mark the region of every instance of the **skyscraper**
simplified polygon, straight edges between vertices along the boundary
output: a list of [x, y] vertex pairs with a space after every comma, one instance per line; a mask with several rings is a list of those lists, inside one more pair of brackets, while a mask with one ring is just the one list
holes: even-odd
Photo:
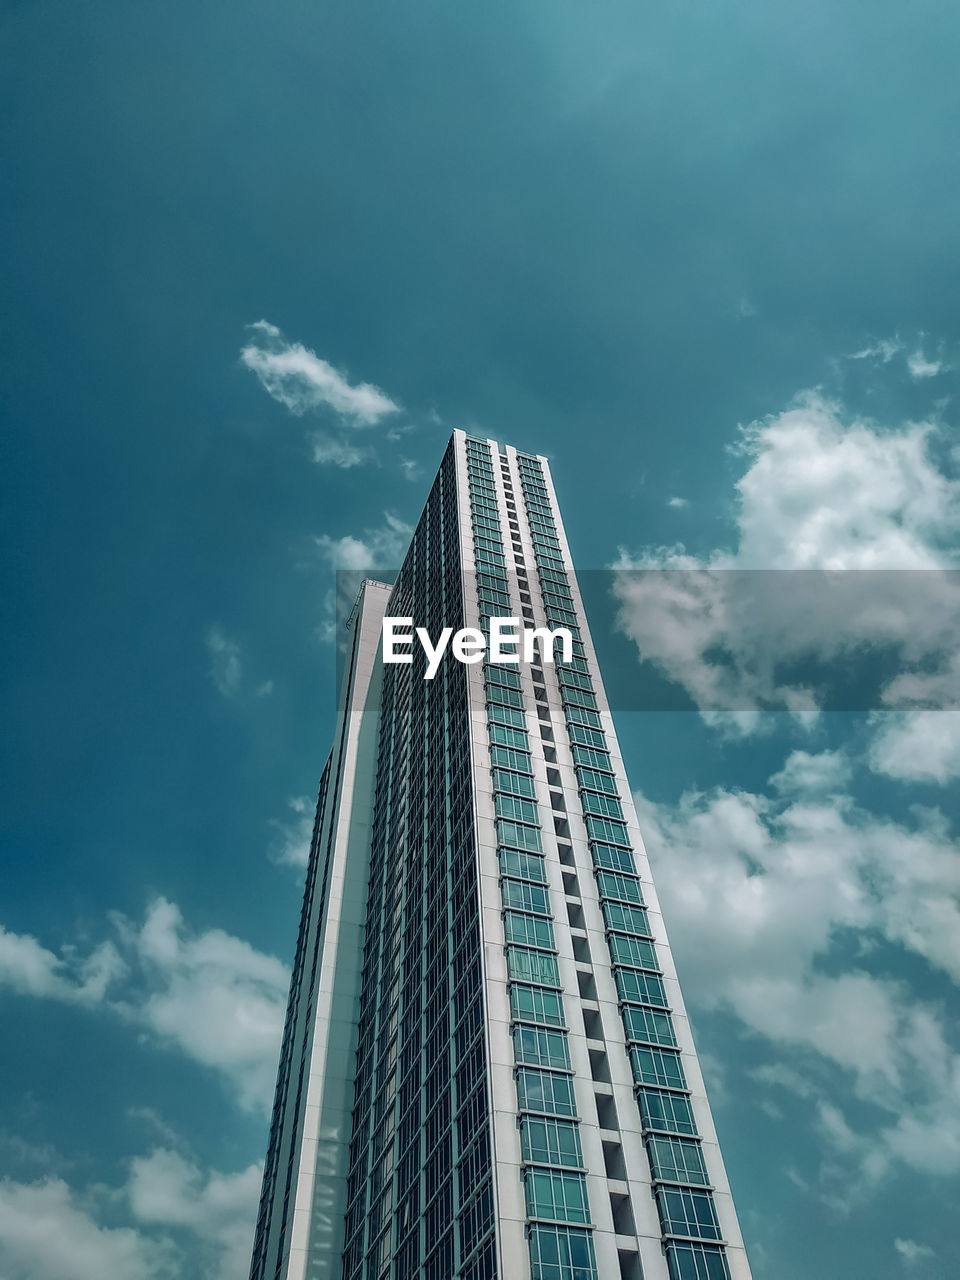
[[[351, 619], [334, 746], [321, 781], [251, 1269], [251, 1280], [747, 1280], [750, 1271], [546, 460], [457, 433], [451, 439], [395, 584], [365, 581]], [[568, 662], [460, 662], [447, 653], [433, 679], [425, 679], [422, 659], [401, 666], [382, 661], [383, 616], [408, 618], [436, 638], [444, 627], [486, 629], [491, 617], [513, 617], [526, 627], [567, 628], [574, 643]]]

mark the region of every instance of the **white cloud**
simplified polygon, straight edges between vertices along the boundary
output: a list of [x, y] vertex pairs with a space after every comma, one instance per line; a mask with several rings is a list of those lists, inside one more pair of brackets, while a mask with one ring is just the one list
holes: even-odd
[[889, 364], [896, 356], [903, 355], [909, 376], [915, 381], [923, 380], [945, 372], [948, 367], [941, 358], [929, 359], [925, 356], [923, 340], [925, 335], [921, 333], [915, 347], [908, 349], [906, 342], [898, 336], [872, 341], [858, 351], [848, 354], [845, 358], [851, 360], [869, 360], [878, 361], [883, 364]]
[[145, 1238], [130, 1227], [108, 1227], [99, 1225], [90, 1209], [61, 1179], [52, 1179], [28, 1185], [7, 1180], [0, 1182], [0, 1270], [5, 1280], [102, 1280], [106, 1277], [121, 1277], [126, 1280], [173, 1280], [178, 1274], [175, 1252], [168, 1241]]
[[349, 535], [338, 538], [322, 535], [315, 537], [314, 543], [319, 556], [334, 569], [360, 571], [377, 567], [390, 569], [399, 567], [399, 563], [406, 550], [412, 530], [411, 526], [389, 512], [384, 512], [384, 524], [380, 528], [366, 529], [360, 537]]
[[928, 360], [923, 353], [922, 347], [919, 347], [907, 357], [907, 364], [910, 375], [915, 380], [920, 380], [935, 376], [942, 372], [944, 367], [942, 360]]
[[404, 478], [412, 482], [418, 480], [422, 474], [422, 468], [420, 464], [414, 460], [402, 457], [399, 461], [399, 465], [404, 476]]
[[82, 961], [73, 952], [65, 952], [63, 958], [46, 949], [32, 936], [12, 933], [0, 926], [0, 985], [6, 985], [19, 994], [48, 998], [83, 1005], [95, 1005], [103, 999], [107, 986], [124, 975], [126, 967], [113, 943], [107, 941], [98, 946]]
[[412, 527], [390, 512], [384, 512], [384, 523], [378, 528], [365, 529], [360, 536], [348, 535], [337, 538], [325, 534], [314, 537], [314, 549], [321, 562], [336, 571], [336, 587], [326, 591], [322, 599], [322, 617], [317, 629], [318, 638], [325, 643], [346, 643], [342, 625], [349, 616], [357, 596], [364, 574], [399, 568], [409, 544]]
[[[947, 824], [935, 811], [915, 811], [910, 825], [881, 819], [860, 809], [842, 789], [847, 765], [833, 753], [794, 753], [773, 780], [781, 798], [722, 789], [687, 793], [675, 807], [661, 806], [637, 796], [640, 824], [649, 847], [681, 977], [700, 1007], [728, 1010], [780, 1056], [754, 1076], [759, 1084], [789, 1089], [818, 1103], [819, 1133], [831, 1161], [867, 1186], [901, 1163], [933, 1175], [960, 1172], [960, 1064], [940, 1008], [925, 1001], [905, 980], [854, 958], [838, 973], [833, 959], [840, 938], [847, 953], [873, 954], [879, 939], [910, 954], [960, 984], [960, 866]], [[841, 1069], [855, 1098], [881, 1109], [876, 1126], [855, 1128], [837, 1107], [838, 1089], [823, 1097], [816, 1062]]]
[[887, 364], [898, 354], [904, 350], [904, 344], [898, 335], [892, 338], [875, 340], [863, 348], [846, 356], [847, 359], [857, 360], [870, 359], [879, 359], [882, 363]]
[[241, 350], [241, 362], [255, 374], [266, 391], [296, 415], [301, 415], [309, 410], [327, 408], [355, 426], [371, 426], [387, 415], [398, 411], [398, 406], [381, 389], [367, 383], [353, 385], [333, 366], [299, 343], [288, 342], [276, 326], [262, 320], [250, 326], [254, 337]]
[[130, 1178], [126, 1190], [134, 1216], [139, 1222], [188, 1231], [193, 1236], [206, 1263], [203, 1274], [211, 1280], [242, 1280], [248, 1270], [263, 1167], [254, 1164], [236, 1175], [205, 1171], [176, 1151], [160, 1148], [132, 1162]]
[[935, 1252], [930, 1246], [907, 1239], [895, 1238], [894, 1247], [908, 1269], [912, 1269], [921, 1261], [935, 1257]]
[[359, 448], [345, 440], [328, 437], [317, 433], [311, 439], [313, 461], [322, 465], [333, 465], [343, 469], [349, 469], [369, 461], [373, 455], [369, 448]]
[[815, 755], [799, 749], [791, 753], [782, 769], [770, 778], [770, 784], [783, 794], [827, 795], [843, 790], [850, 779], [853, 771], [849, 760], [842, 751], [823, 751]]
[[305, 868], [308, 864], [312, 841], [315, 805], [309, 797], [303, 796], [288, 800], [288, 807], [296, 817], [292, 819], [282, 820], [275, 819], [270, 822], [276, 834], [269, 851], [270, 859], [278, 864]]
[[186, 929], [178, 906], [160, 898], [152, 904], [141, 927], [118, 917], [116, 922], [129, 950], [139, 961], [142, 983], [125, 1002], [131, 1016], [160, 1038], [225, 1077], [238, 1094], [241, 1104], [248, 1109], [267, 1109], [269, 1105], [290, 976], [284, 964], [217, 928], [194, 935]]
[[674, 496], [669, 499], [667, 503], [668, 507], [680, 509], [687, 507], [689, 503], [688, 499], [678, 496]]
[[877, 729], [870, 746], [869, 757], [870, 766], [876, 772], [906, 781], [945, 784], [960, 776], [960, 712], [952, 710], [934, 710], [876, 716], [873, 722]]
[[262, 1171], [260, 1164], [229, 1174], [201, 1168], [174, 1135], [176, 1148], [161, 1147], [131, 1161], [128, 1178], [123, 1187], [111, 1188], [98, 1184], [79, 1192], [55, 1176], [32, 1182], [0, 1181], [0, 1272], [5, 1280], [101, 1280], [112, 1276], [127, 1280], [181, 1280], [185, 1276], [214, 1280], [242, 1280], [248, 1270]]
[[205, 639], [206, 646], [211, 656], [210, 675], [217, 689], [224, 697], [231, 698], [238, 692], [242, 676], [242, 665], [240, 644], [228, 637], [218, 626], [213, 626], [208, 629]]
[[120, 1017], [221, 1075], [246, 1109], [265, 1110], [269, 1108], [290, 974], [281, 962], [217, 928], [196, 934], [187, 929], [177, 906], [161, 898], [151, 904], [141, 925], [119, 915], [112, 917], [116, 940], [103, 942], [84, 957], [74, 947], [64, 947], [58, 957], [29, 936], [0, 931], [0, 981], [21, 994], [97, 1008]]
[[884, 430], [865, 420], [845, 421], [840, 406], [810, 392], [787, 411], [745, 430], [741, 449], [751, 465], [736, 486], [740, 502], [738, 568], [843, 569], [926, 569], [944, 567], [955, 561], [954, 538], [960, 526], [960, 483], [943, 475], [930, 454], [929, 443], [936, 428], [930, 423], [909, 423], [897, 430]]
[[[854, 661], [865, 645], [886, 646], [914, 673], [885, 687], [889, 705], [957, 705], [960, 679], [960, 592], [947, 570], [956, 564], [960, 522], [960, 481], [940, 470], [930, 447], [937, 428], [928, 423], [909, 423], [894, 431], [863, 421], [846, 422], [840, 407], [811, 392], [785, 412], [744, 430], [739, 451], [748, 465], [737, 485], [737, 535], [734, 549], [696, 558], [681, 545], [620, 552], [615, 590], [621, 602], [620, 625], [636, 642], [640, 653], [686, 689], [702, 710], [748, 712], [764, 705], [782, 706], [800, 716], [811, 716], [818, 706], [818, 687], [784, 675], [786, 663]], [[906, 570], [923, 573], [811, 573], [807, 570]], [[757, 568], [800, 572], [755, 574]]]

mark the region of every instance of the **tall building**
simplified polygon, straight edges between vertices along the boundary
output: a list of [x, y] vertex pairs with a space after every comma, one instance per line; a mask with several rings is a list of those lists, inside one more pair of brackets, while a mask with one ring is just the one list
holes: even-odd
[[[742, 1280], [751, 1275], [546, 460], [454, 433], [394, 586], [365, 581], [351, 619], [334, 746], [322, 776], [285, 1029], [251, 1274], [254, 1280]], [[410, 618], [436, 639], [443, 628], [486, 627], [490, 617], [515, 617], [526, 627], [569, 628], [573, 642], [569, 663], [464, 663], [447, 654], [431, 681], [418, 654], [405, 666], [382, 661], [383, 616]]]

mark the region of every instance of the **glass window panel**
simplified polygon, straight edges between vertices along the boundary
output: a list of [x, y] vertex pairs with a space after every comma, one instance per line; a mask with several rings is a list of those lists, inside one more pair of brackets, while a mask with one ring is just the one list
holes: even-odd
[[541, 832], [537, 827], [521, 825], [517, 823], [507, 821], [501, 818], [497, 820], [497, 831], [498, 843], [535, 852], [542, 852]]
[[591, 851], [594, 863], [597, 867], [631, 874], [635, 872], [635, 866], [632, 853], [629, 848], [614, 846], [595, 840], [591, 845]]
[[672, 1021], [668, 1014], [654, 1009], [631, 1005], [625, 1005], [622, 1009], [623, 1018], [628, 1039], [676, 1047], [676, 1042]]
[[546, 916], [550, 915], [549, 893], [545, 887], [520, 880], [504, 879], [501, 882], [501, 896], [505, 906]]
[[527, 798], [536, 796], [534, 779], [526, 774], [521, 774], [502, 769], [496, 767], [493, 771], [493, 785], [495, 790]]
[[558, 1030], [522, 1025], [514, 1025], [513, 1032], [515, 1056], [518, 1064], [536, 1066], [551, 1069], [570, 1069], [570, 1062], [566, 1035]]
[[608, 795], [618, 795], [618, 790], [616, 780], [611, 774], [603, 773], [596, 770], [578, 766], [576, 770], [579, 787], [583, 790], [604, 792]]
[[[608, 870], [598, 870], [597, 875], [598, 892], [602, 898], [611, 898], [632, 903], [642, 904], [643, 900], [639, 881], [635, 877]], [[622, 856], [623, 851], [617, 850], [617, 854]]]
[[523, 1066], [517, 1070], [518, 1103], [521, 1110], [567, 1116], [576, 1116], [576, 1105], [571, 1077]]
[[505, 746], [495, 745], [491, 747], [491, 762], [493, 766], [508, 768], [516, 772], [525, 772], [532, 775], [532, 759], [529, 754]]
[[587, 816], [585, 820], [590, 841], [608, 842], [622, 847], [631, 848], [630, 841], [626, 826], [622, 823], [602, 817], [592, 816]]
[[589, 1221], [585, 1176], [581, 1174], [533, 1168], [526, 1171], [525, 1184], [528, 1214], [532, 1217], [537, 1217], [577, 1223]]
[[498, 793], [495, 798], [496, 817], [536, 825], [538, 821], [538, 810], [535, 802], [523, 798]]
[[609, 933], [608, 942], [614, 963], [620, 963], [644, 969], [659, 970], [659, 966], [654, 945], [651, 941], [620, 933]]
[[565, 1023], [562, 998], [556, 991], [511, 982], [510, 989], [511, 1012], [514, 1019], [523, 1021], [563, 1027]]
[[686, 1095], [671, 1093], [652, 1088], [642, 1088], [637, 1091], [638, 1101], [645, 1126], [650, 1129], [659, 1130], [690, 1136], [696, 1134], [696, 1127], [690, 1102]]
[[622, 805], [618, 797], [614, 795], [600, 794], [593, 791], [581, 791], [581, 802], [584, 813], [598, 815], [609, 818], [620, 819], [624, 817]]
[[507, 942], [533, 947], [555, 949], [555, 944], [552, 922], [549, 918], [538, 915], [530, 915], [508, 909], [504, 914], [504, 929]]
[[507, 965], [509, 979], [535, 983], [560, 988], [559, 973], [556, 957], [548, 952], [537, 951], [510, 945], [507, 949]]
[[572, 750], [573, 758], [576, 765], [595, 770], [601, 770], [609, 773], [613, 772], [612, 758], [607, 751], [574, 743]]
[[629, 1049], [634, 1078], [637, 1083], [682, 1089], [687, 1088], [679, 1053], [657, 1047], [640, 1046], [634, 1045]]
[[614, 971], [618, 990], [621, 1000], [632, 1003], [647, 1004], [664, 1008], [668, 1007], [664, 985], [660, 975], [620, 967], [616, 967]]
[[730, 1280], [730, 1274], [722, 1246], [701, 1244], [693, 1242], [668, 1242], [666, 1249], [671, 1280]]
[[651, 937], [651, 930], [646, 909], [640, 905], [618, 902], [603, 901], [601, 905], [607, 928], [644, 937]]
[[546, 884], [546, 876], [543, 856], [509, 848], [499, 848], [498, 853], [502, 874], [519, 877], [542, 884]]
[[694, 1140], [664, 1135], [649, 1135], [647, 1142], [648, 1152], [654, 1177], [664, 1181], [689, 1183], [704, 1185], [709, 1181], [700, 1144]]
[[574, 1121], [543, 1117], [539, 1118], [524, 1117], [521, 1123], [521, 1143], [523, 1159], [528, 1162], [570, 1168], [580, 1168], [583, 1163], [577, 1125]]

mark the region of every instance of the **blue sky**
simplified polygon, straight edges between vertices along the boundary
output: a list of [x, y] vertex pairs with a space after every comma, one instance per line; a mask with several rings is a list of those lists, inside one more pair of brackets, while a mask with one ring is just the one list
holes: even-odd
[[[2, 349], [4, 840], [0, 946], [0, 1271], [6, 1280], [244, 1280], [299, 896], [305, 832], [333, 724], [333, 568], [395, 563], [453, 426], [547, 453], [579, 566], [926, 569], [956, 566], [960, 509], [957, 429], [960, 15], [942, 0], [677, 3], [252, 3], [164, 4], [12, 0], [0, 6]], [[625, 713], [617, 717], [757, 1279], [952, 1277], [960, 1267], [952, 1224], [960, 1172], [956, 801], [960, 732], [954, 714], [733, 717], [708, 713]], [[715, 617], [681, 670], [670, 651], [652, 655], [677, 687], [702, 694], [717, 634], [754, 677], [756, 647], [784, 640], [775, 628], [717, 630]], [[626, 600], [622, 627], [650, 655], [651, 636]], [[953, 650], [938, 631], [945, 680]]]

